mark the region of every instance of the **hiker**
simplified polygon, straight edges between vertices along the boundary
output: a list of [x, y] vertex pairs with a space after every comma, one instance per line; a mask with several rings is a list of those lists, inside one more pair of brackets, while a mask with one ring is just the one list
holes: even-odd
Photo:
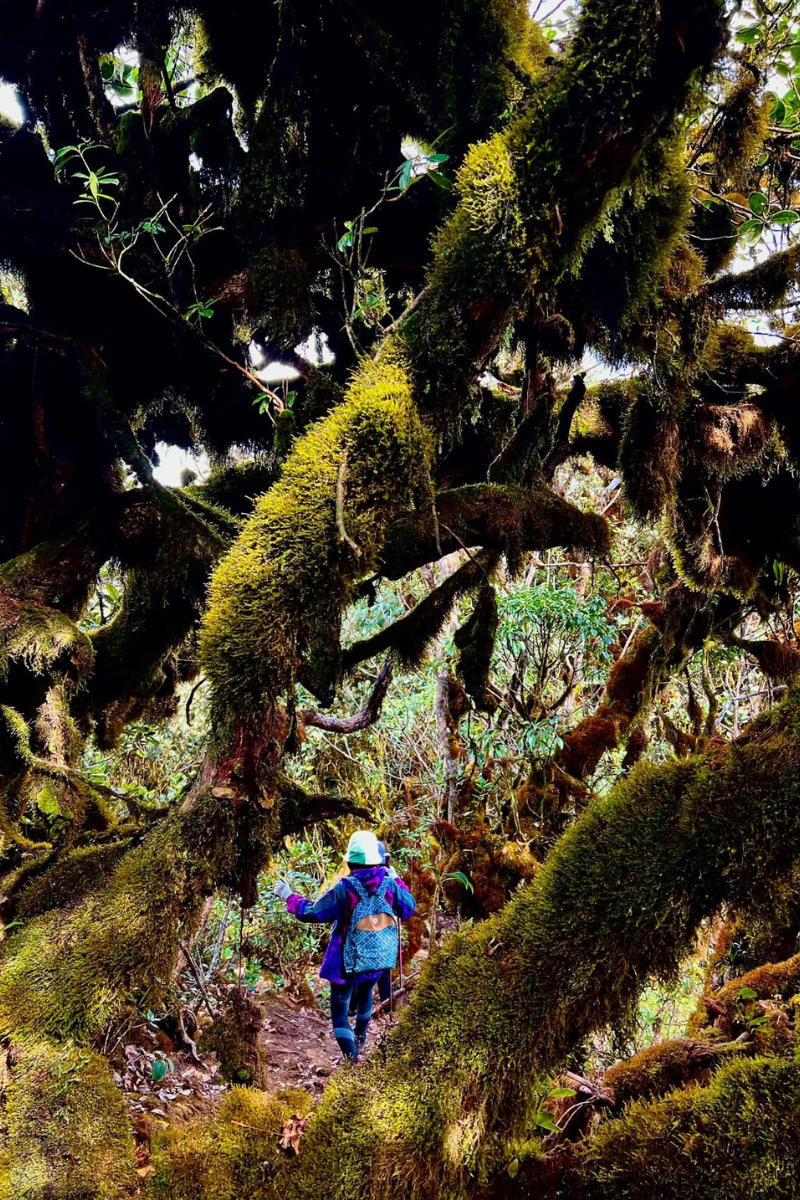
[[[405, 920], [414, 912], [416, 904], [410, 892], [398, 878], [391, 876], [385, 866], [376, 836], [371, 831], [358, 831], [351, 836], [345, 857], [350, 873], [314, 903], [295, 893], [283, 878], [275, 886], [275, 894], [286, 903], [287, 910], [304, 923], [335, 923], [319, 975], [331, 983], [330, 1007], [334, 1034], [344, 1057], [355, 1062], [364, 1046], [373, 1006], [372, 994], [375, 983], [387, 969], [393, 969], [398, 958], [399, 932], [396, 917]], [[354, 1034], [348, 1015], [351, 996], [356, 993], [356, 1021]]]
[[[380, 1003], [386, 1003], [392, 996], [392, 968], [387, 967], [380, 975], [377, 982], [379, 999]], [[396, 879], [399, 886], [407, 890], [407, 886], [391, 863], [391, 853], [382, 841], [378, 841], [378, 846], [382, 862], [387, 869], [387, 875], [391, 878]], [[354, 993], [350, 999], [349, 1015], [353, 1017], [356, 1013], [356, 998]]]

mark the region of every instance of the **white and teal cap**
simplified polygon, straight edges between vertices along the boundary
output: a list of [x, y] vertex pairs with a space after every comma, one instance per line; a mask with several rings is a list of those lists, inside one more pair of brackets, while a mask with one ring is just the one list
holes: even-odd
[[377, 838], [371, 831], [364, 830], [355, 832], [350, 837], [344, 861], [353, 866], [376, 866], [384, 864]]

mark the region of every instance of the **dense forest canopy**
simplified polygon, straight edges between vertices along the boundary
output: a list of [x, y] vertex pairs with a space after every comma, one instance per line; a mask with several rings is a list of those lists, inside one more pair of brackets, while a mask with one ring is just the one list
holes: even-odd
[[[800, 1056], [795, 1035], [800, 979], [800, 696], [800, 484], [800, 242], [800, 14], [792, 1], [588, 0], [571, 10], [510, 0], [195, 2], [6, 0], [0, 5], [0, 165], [0, 1128], [0, 1197], [58, 1200], [173, 1197], [177, 1200], [534, 1197], [790, 1198], [800, 1194]], [[393, 846], [420, 904], [408, 951], [421, 963], [406, 1005], [366, 1064], [337, 1072], [316, 1104], [308, 1091], [271, 1090], [257, 1044], [262, 1021], [246, 987], [265, 968], [303, 990], [318, 944], [290, 936], [265, 898], [277, 859], [314, 888], [332, 875], [354, 822], [373, 824]], [[121, 1064], [139, 1021], [197, 1057], [199, 1018], [228, 1085], [204, 1111], [153, 1127], [123, 1098]], [[699, 976], [682, 1028], [636, 1043], [642, 1005], [672, 989], [688, 962]], [[208, 992], [221, 954], [234, 910], [238, 924], [238, 985]], [[166, 483], [158, 459], [178, 449], [192, 468]], [[161, 1048], [152, 1079], [175, 1068]]]

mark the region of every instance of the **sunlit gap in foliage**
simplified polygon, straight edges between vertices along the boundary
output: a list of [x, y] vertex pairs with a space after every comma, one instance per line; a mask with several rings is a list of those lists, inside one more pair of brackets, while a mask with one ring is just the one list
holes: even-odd
[[0, 80], [0, 118], [5, 117], [16, 125], [21, 125], [24, 120], [24, 111], [20, 102], [17, 89], [14, 85]]

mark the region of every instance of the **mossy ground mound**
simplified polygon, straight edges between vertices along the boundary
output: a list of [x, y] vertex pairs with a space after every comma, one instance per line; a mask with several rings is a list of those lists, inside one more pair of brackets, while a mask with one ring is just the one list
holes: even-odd
[[274, 1180], [286, 1158], [278, 1143], [284, 1126], [292, 1117], [303, 1118], [311, 1111], [311, 1098], [299, 1088], [271, 1094], [235, 1086], [223, 1100], [215, 1117], [176, 1129], [154, 1148], [153, 1160], [156, 1170], [146, 1192], [154, 1200], [239, 1200], [245, 1196], [277, 1196], [282, 1193], [274, 1188]]
[[87, 1049], [68, 1045], [59, 1047], [41, 1040], [6, 1050], [3, 1062], [4, 1110], [2, 1119], [3, 1147], [0, 1153], [0, 1197], [4, 1200], [121, 1200], [134, 1194], [136, 1181], [135, 1163], [127, 1110], [103, 1057]]

